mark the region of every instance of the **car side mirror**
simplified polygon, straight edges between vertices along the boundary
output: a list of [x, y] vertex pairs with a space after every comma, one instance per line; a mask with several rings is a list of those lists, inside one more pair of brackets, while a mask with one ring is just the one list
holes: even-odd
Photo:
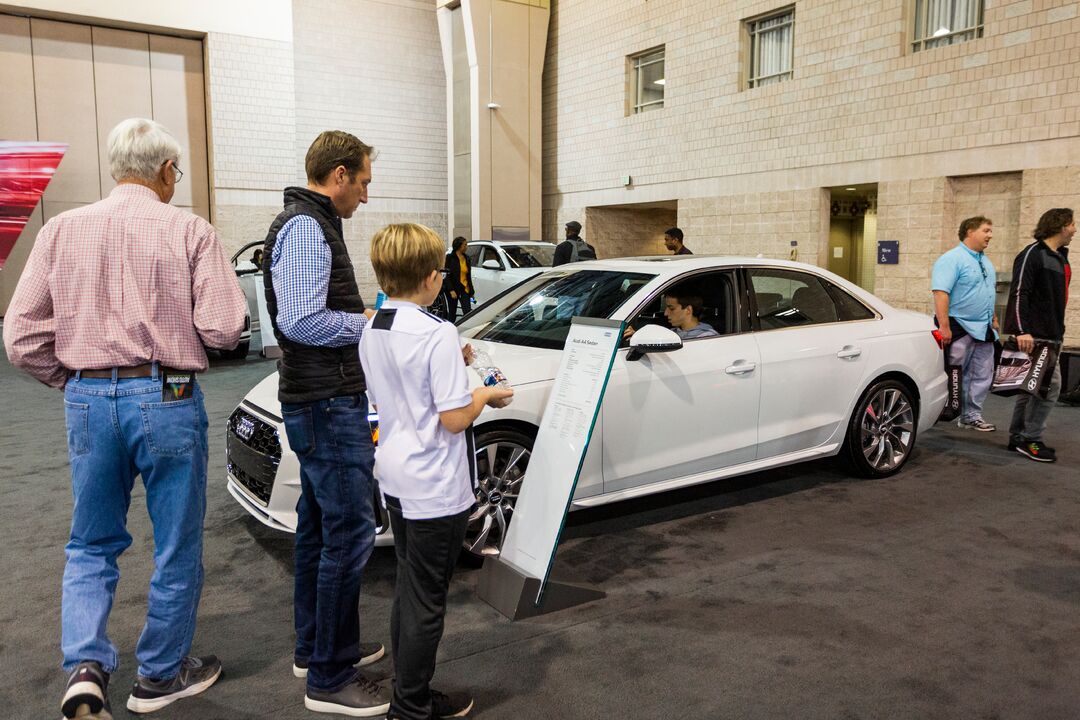
[[631, 335], [630, 344], [630, 350], [627, 356], [627, 361], [636, 361], [646, 354], [666, 352], [670, 352], [680, 349], [683, 345], [682, 340], [673, 330], [657, 325], [647, 325]]
[[499, 261], [492, 259], [488, 259], [483, 262], [481, 266], [482, 268], [492, 270], [501, 270], [502, 268]]

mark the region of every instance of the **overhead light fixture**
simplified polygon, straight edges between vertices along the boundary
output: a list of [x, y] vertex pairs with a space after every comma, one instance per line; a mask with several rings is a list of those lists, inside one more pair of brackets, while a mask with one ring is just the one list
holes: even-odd
[[951, 31], [946, 26], [941, 26], [938, 30], [933, 33], [933, 37], [936, 38], [944, 36], [950, 34]]
[[854, 191], [857, 189], [854, 187], [847, 187], [846, 190], [849, 191]]
[[663, 86], [666, 85], [666, 78], [662, 78], [654, 81], [653, 80], [654, 84], [655, 84]]

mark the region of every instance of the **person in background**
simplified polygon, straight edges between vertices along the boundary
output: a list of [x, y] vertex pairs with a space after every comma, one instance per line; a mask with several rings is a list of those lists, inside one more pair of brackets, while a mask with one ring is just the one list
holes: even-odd
[[457, 310], [460, 306], [462, 316], [470, 311], [475, 293], [472, 281], [471, 264], [466, 254], [467, 240], [463, 237], [459, 236], [454, 238], [451, 252], [445, 256], [445, 279], [443, 291], [447, 298], [448, 312], [448, 319], [453, 323], [457, 317]]
[[665, 247], [674, 255], [692, 255], [693, 253], [683, 244], [684, 236], [683, 231], [677, 227], [673, 227], [665, 231], [664, 238]]
[[389, 708], [389, 692], [366, 677], [357, 667], [380, 659], [386, 650], [379, 642], [360, 642], [359, 594], [364, 569], [374, 547], [374, 448], [367, 418], [366, 382], [356, 348], [371, 315], [360, 295], [343, 233], [342, 220], [349, 219], [368, 198], [374, 150], [354, 136], [342, 131], [324, 131], [311, 144], [304, 160], [308, 186], [284, 189], [284, 209], [273, 221], [264, 244], [266, 304], [281, 351], [278, 395], [289, 443], [299, 459], [301, 486], [295, 540], [294, 621], [296, 634], [293, 675], [306, 678], [305, 706], [312, 711], [357, 716], [380, 716]]
[[418, 224], [389, 225], [375, 234], [371, 244], [371, 260], [379, 283], [388, 296], [361, 339], [359, 353], [366, 376], [371, 379], [371, 399], [378, 409], [382, 439], [376, 451], [376, 471], [393, 532], [397, 566], [391, 621], [391, 642], [395, 667], [393, 696], [387, 716], [388, 720], [420, 720], [465, 717], [475, 702], [465, 693], [443, 693], [430, 686], [436, 666], [436, 654], [443, 631], [449, 583], [464, 540], [469, 515], [476, 502], [471, 426], [486, 405], [499, 407], [513, 395], [513, 389], [480, 386], [470, 392], [465, 363], [472, 348], [462, 349], [455, 325], [423, 310], [440, 294], [443, 242], [435, 232]]
[[[1045, 212], [1039, 220], [1033, 234], [1035, 241], [1019, 253], [1015, 259], [1004, 326], [1006, 332], [1015, 335], [1019, 349], [1030, 354], [1034, 349], [1036, 340], [1047, 341], [1061, 346], [1065, 330], [1065, 314], [1071, 277], [1071, 267], [1068, 260], [1068, 246], [1077, 229], [1072, 208], [1055, 208]], [[1046, 398], [1024, 393], [1018, 393], [1010, 425], [1008, 448], [1038, 462], [1053, 462], [1057, 459], [1055, 449], [1044, 444], [1043, 439], [1048, 419], [1061, 390], [1061, 373], [1059, 365], [1055, 362]]]
[[149, 712], [206, 690], [220, 678], [221, 664], [214, 655], [190, 656], [203, 580], [202, 551], [208, 459], [208, 420], [196, 374], [208, 368], [204, 346], [226, 350], [237, 346], [244, 324], [246, 301], [213, 227], [199, 216], [169, 205], [181, 176], [179, 143], [163, 126], [149, 119], [134, 118], [121, 121], [106, 138], [110, 174], [118, 183], [106, 199], [56, 215], [40, 231], [5, 317], [4, 342], [9, 360], [46, 385], [63, 390], [74, 503], [62, 585], [61, 642], [64, 670], [70, 675], [60, 709], [65, 717], [112, 718], [107, 685], [120, 660], [106, 629], [119, 577], [118, 558], [133, 541], [125, 525], [135, 477], [141, 475], [154, 535], [155, 567], [150, 584], [146, 622], [135, 648], [139, 671], [126, 707], [133, 712]]
[[263, 249], [255, 249], [251, 257], [250, 261], [257, 269], [262, 270], [262, 265]]
[[595, 260], [597, 256], [594, 247], [579, 237], [582, 226], [579, 222], [573, 220], [565, 224], [565, 240], [557, 245], [553, 257], [553, 267], [582, 260]]
[[994, 371], [994, 343], [997, 338], [998, 320], [995, 311], [996, 289], [996, 271], [984, 254], [993, 237], [992, 220], [981, 215], [963, 220], [958, 229], [959, 244], [938, 258], [933, 267], [931, 284], [937, 324], [946, 348], [948, 364], [962, 367], [962, 409], [957, 427], [992, 433], [997, 428], [983, 418], [982, 407], [992, 383]]
[[[719, 334], [712, 326], [700, 320], [700, 311], [703, 301], [700, 295], [677, 293], [669, 293], [664, 296], [664, 314], [672, 328], [682, 340], [702, 338], [718, 336]], [[627, 325], [623, 334], [624, 339], [632, 336], [636, 330], [633, 326]]]

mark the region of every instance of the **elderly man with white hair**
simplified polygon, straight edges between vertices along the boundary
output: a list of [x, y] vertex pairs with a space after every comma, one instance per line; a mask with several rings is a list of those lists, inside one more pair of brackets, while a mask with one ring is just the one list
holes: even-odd
[[109, 678], [118, 666], [118, 651], [105, 632], [119, 576], [117, 559], [132, 542], [125, 521], [135, 476], [141, 475], [154, 534], [155, 568], [151, 582], [146, 623], [137, 644], [138, 676], [127, 705], [133, 712], [149, 712], [204, 690], [216, 681], [222, 668], [215, 656], [189, 657], [202, 585], [202, 539], [208, 460], [207, 417], [196, 375], [208, 368], [204, 346], [226, 349], [236, 347], [245, 321], [245, 299], [211, 224], [169, 204], [181, 175], [179, 143], [157, 122], [135, 118], [121, 121], [107, 137], [110, 172], [118, 184], [105, 200], [55, 216], [41, 229], [4, 320], [4, 342], [10, 361], [45, 384], [63, 390], [74, 505], [63, 580], [61, 645], [64, 671], [71, 673], [61, 706], [64, 717], [111, 718], [107, 689]]

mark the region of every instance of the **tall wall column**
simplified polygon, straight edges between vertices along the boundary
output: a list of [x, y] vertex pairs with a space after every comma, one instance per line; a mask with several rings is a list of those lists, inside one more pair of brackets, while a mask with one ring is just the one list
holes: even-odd
[[447, 94], [450, 228], [452, 235], [465, 234], [470, 239], [539, 239], [541, 235], [541, 86], [550, 9], [548, 0], [436, 0], [448, 90]]

